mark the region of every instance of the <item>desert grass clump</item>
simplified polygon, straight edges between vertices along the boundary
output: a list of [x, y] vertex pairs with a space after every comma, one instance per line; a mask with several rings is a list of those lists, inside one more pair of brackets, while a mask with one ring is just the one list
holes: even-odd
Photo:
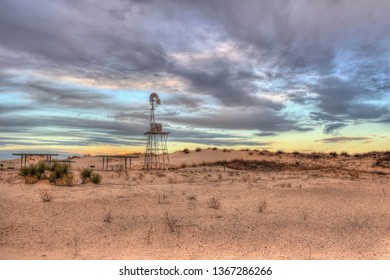
[[337, 152], [330, 152], [329, 155], [334, 158], [337, 158], [338, 156]]
[[52, 191], [42, 190], [41, 189], [40, 194], [41, 200], [44, 202], [50, 202], [52, 200], [53, 196], [53, 195]]
[[194, 150], [197, 152], [199, 152], [203, 150], [199, 147], [198, 147]]
[[41, 171], [40, 166], [41, 165], [36, 164], [32, 164], [28, 166], [24, 166], [20, 169], [19, 174], [20, 175], [24, 178], [25, 182], [25, 184], [33, 184], [40, 180], [45, 170]]
[[190, 150], [187, 148], [185, 148], [185, 150], [184, 148], [182, 152], [186, 154], [190, 153]]
[[219, 209], [222, 205], [221, 201], [217, 198], [216, 197], [212, 197], [208, 202], [208, 206], [211, 208], [215, 209]]
[[91, 182], [92, 182], [95, 184], [100, 184], [102, 180], [102, 176], [99, 174], [93, 171], [93, 169], [89, 167], [85, 167], [87, 168], [83, 168], [80, 172], [80, 177], [82, 180], [81, 184], [85, 184]]
[[52, 172], [51, 173], [49, 179], [49, 181], [55, 184], [56, 185], [68, 186], [72, 186], [73, 184], [73, 174], [70, 170], [69, 165], [68, 165], [64, 163], [59, 163], [55, 162], [50, 168]]
[[102, 176], [101, 175], [97, 173], [93, 173], [91, 179], [92, 183], [97, 184], [101, 184], [102, 178]]
[[212, 150], [214, 150], [214, 151], [219, 149], [217, 147], [213, 147]]

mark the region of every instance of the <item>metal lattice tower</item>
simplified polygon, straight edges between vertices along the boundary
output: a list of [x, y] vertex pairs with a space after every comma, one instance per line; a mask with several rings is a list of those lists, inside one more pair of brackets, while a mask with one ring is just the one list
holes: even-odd
[[154, 112], [156, 107], [162, 103], [156, 93], [152, 93], [149, 98], [149, 100], [151, 107], [150, 120], [150, 124], [149, 131], [143, 134], [147, 135], [147, 140], [145, 157], [144, 164], [144, 169], [148, 170], [153, 169], [165, 169], [169, 168], [169, 159], [167, 146], [167, 142], [168, 136], [171, 132], [164, 132], [162, 129], [162, 123], [155, 123], [155, 116]]

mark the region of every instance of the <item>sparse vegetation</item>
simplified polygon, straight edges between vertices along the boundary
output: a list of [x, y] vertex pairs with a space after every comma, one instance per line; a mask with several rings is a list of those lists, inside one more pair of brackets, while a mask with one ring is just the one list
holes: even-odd
[[56, 162], [50, 168], [52, 172], [51, 173], [49, 177], [49, 181], [57, 185], [62, 185], [69, 186], [73, 185], [73, 173], [71, 173], [68, 165], [64, 163], [60, 163]]
[[216, 197], [212, 197], [208, 202], [208, 206], [211, 208], [215, 209], [219, 209], [222, 205], [221, 201], [217, 198]]
[[28, 184], [33, 184], [44, 177], [44, 174], [47, 167], [46, 166], [44, 161], [40, 161], [36, 164], [31, 164], [28, 166], [24, 166], [20, 169], [19, 174], [20, 175], [25, 178], [25, 183]]
[[[212, 150], [218, 150], [218, 148], [217, 147], [213, 147]], [[225, 150], [226, 150], [226, 149], [225, 148]]]
[[185, 148], [185, 150], [184, 148], [182, 152], [186, 154], [190, 153], [190, 150], [187, 148]]
[[92, 168], [88, 167], [84, 168], [80, 171], [80, 177], [82, 180], [82, 182], [80, 183], [85, 184], [91, 182], [95, 184], [100, 184], [102, 180], [102, 176], [98, 173], [94, 172]]
[[102, 176], [101, 175], [97, 173], [93, 173], [91, 179], [92, 183], [96, 184], [100, 184], [102, 180]]
[[199, 152], [203, 150], [199, 147], [198, 147], [194, 150], [197, 152]]
[[334, 158], [337, 158], [338, 156], [337, 152], [330, 152], [329, 155]]
[[374, 164], [371, 166], [375, 167], [390, 168], [390, 155], [386, 155], [376, 160]]
[[346, 152], [343, 152], [339, 155], [346, 157], [347, 157], [351, 156]]
[[45, 190], [41, 190], [40, 192], [40, 196], [43, 202], [50, 202], [52, 200], [53, 196], [53, 195], [52, 191]]

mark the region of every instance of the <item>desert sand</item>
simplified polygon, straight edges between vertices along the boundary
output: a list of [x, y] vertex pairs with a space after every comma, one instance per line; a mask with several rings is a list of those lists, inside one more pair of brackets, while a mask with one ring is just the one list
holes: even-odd
[[[164, 171], [143, 171], [143, 156], [132, 161], [132, 170], [122, 170], [120, 159], [109, 161], [109, 171], [101, 171], [101, 159], [91, 156], [73, 158], [72, 171], [77, 179], [81, 168], [94, 165], [96, 171], [103, 176], [101, 185], [81, 184], [79, 178], [73, 187], [51, 185], [48, 180], [41, 180], [34, 184], [25, 184], [23, 178], [18, 174], [19, 160], [1, 161], [3, 169], [0, 173], [0, 259], [378, 259], [390, 259], [390, 169], [385, 159], [380, 166], [374, 164], [389, 156], [384, 153], [373, 153], [358, 157], [343, 155], [271, 153], [255, 151], [229, 151], [205, 149], [188, 153], [176, 152], [170, 155], [172, 170]], [[40, 194], [43, 189], [53, 193], [50, 202], [43, 202]], [[30, 158], [29, 163], [36, 163], [40, 158]], [[227, 164], [220, 161], [234, 161]]]

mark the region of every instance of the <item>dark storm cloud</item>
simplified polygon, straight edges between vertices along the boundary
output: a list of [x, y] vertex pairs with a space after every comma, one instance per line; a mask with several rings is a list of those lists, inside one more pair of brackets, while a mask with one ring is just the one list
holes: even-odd
[[27, 93], [28, 98], [30, 98], [34, 102], [36, 102], [41, 105], [48, 105], [60, 107], [80, 108], [87, 109], [105, 108], [108, 104], [109, 96], [105, 94], [97, 93], [86, 91], [71, 89], [56, 88], [51, 85], [39, 83], [31, 83], [31, 82], [24, 86], [23, 91]]
[[325, 126], [324, 131], [325, 134], [332, 134], [337, 132], [342, 128], [346, 126], [346, 124], [344, 123], [332, 123], [334, 124], [329, 124]]
[[238, 112], [231, 109], [223, 109], [216, 111], [202, 114], [202, 116], [193, 116], [189, 117], [183, 116], [179, 116], [175, 118], [165, 118], [165, 120], [178, 124], [189, 125], [199, 127], [222, 129], [251, 130], [255, 129], [272, 132], [279, 131], [277, 132], [294, 130], [299, 131], [308, 131], [313, 129], [311, 128], [298, 126], [295, 122], [290, 120], [270, 109], [250, 109], [242, 108]]

